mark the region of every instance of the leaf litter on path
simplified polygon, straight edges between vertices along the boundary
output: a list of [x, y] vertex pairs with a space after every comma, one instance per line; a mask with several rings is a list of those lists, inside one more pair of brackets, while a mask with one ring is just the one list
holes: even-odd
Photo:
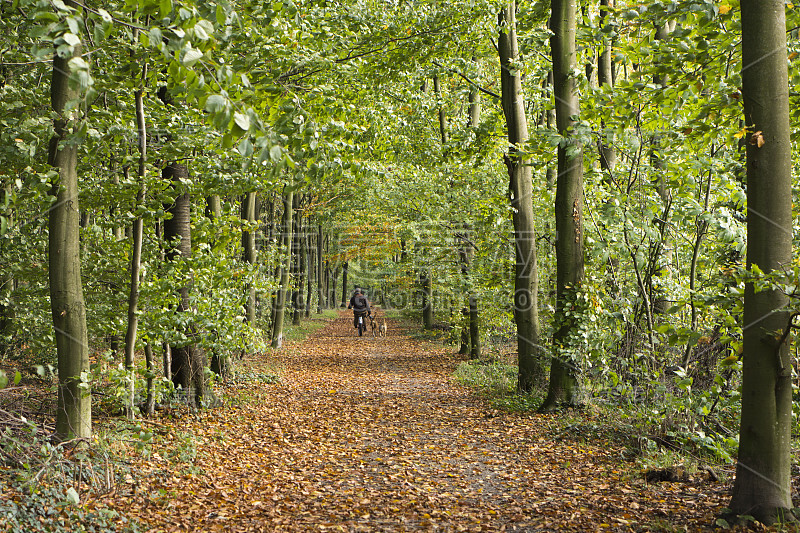
[[[454, 383], [450, 377], [460, 359], [450, 349], [412, 340], [390, 325], [388, 338], [357, 337], [345, 314], [310, 337], [260, 361], [282, 368], [279, 384], [251, 383], [228, 388], [226, 405], [183, 420], [158, 422], [174, 429], [163, 431], [151, 457], [135, 456], [130, 459], [141, 477], [102, 498], [102, 503], [146, 524], [153, 531], [648, 531], [694, 531], [710, 527], [727, 500], [727, 487], [719, 483], [646, 484], [613, 442], [598, 440], [588, 443], [553, 438], [559, 434], [557, 415], [498, 413], [471, 391]], [[193, 435], [191, 447], [171, 439], [176, 434]]]

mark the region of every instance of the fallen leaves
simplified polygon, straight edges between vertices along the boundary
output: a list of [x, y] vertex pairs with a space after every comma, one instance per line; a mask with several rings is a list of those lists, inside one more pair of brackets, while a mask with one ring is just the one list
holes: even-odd
[[[148, 457], [130, 457], [141, 477], [104, 498], [104, 503], [149, 525], [152, 531], [407, 531], [430, 530], [464, 531], [539, 530], [584, 531], [631, 531], [651, 528], [654, 519], [694, 530], [711, 524], [726, 500], [726, 488], [717, 483], [647, 484], [623, 459], [611, 441], [579, 443], [564, 436], [554, 415], [516, 415], [491, 410], [478, 398], [449, 379], [458, 360], [446, 349], [418, 343], [398, 334], [399, 326], [391, 324], [395, 335], [387, 338], [355, 337], [348, 317], [344, 316], [311, 339], [269, 357], [284, 369], [278, 384], [248, 383], [229, 390], [228, 406], [177, 422], [182, 426], [162, 435], [160, 447]], [[193, 435], [193, 448], [180, 453], [180, 443], [168, 437], [182, 432]]]

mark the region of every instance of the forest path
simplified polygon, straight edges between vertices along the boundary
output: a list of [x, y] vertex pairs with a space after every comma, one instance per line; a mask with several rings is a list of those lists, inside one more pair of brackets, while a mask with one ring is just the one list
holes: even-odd
[[[602, 426], [602, 420], [565, 431], [554, 416], [509, 414], [492, 410], [472, 392], [453, 383], [450, 377], [458, 361], [451, 350], [410, 339], [391, 321], [387, 338], [358, 337], [345, 314], [307, 339], [266, 358], [281, 369], [282, 380], [276, 384], [260, 383], [256, 376], [228, 391], [233, 400], [225, 407], [161, 427], [160, 447], [148, 462], [133, 466], [149, 473], [143, 482], [123, 487], [105, 502], [159, 531], [589, 531], [694, 530], [710, 525], [725, 500], [725, 486], [705, 482], [646, 484], [623, 456], [621, 446], [580, 433]], [[170, 436], [180, 432], [193, 434], [193, 446], [180, 448], [171, 443]]]

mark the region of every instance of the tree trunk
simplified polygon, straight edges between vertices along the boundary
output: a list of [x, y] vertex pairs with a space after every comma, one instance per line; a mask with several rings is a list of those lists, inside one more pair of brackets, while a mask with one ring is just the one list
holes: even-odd
[[[128, 305], [128, 319], [125, 340], [125, 366], [130, 378], [130, 383], [128, 413], [129, 417], [133, 417], [134, 410], [135, 386], [134, 359], [138, 327], [138, 308], [143, 232], [143, 218], [140, 214], [133, 223], [132, 234], [132, 250], [130, 266], [130, 285]], [[134, 92], [136, 119], [137, 123], [139, 156], [138, 161], [138, 172], [139, 188], [137, 194], [135, 207], [137, 211], [145, 203], [146, 189], [147, 133], [144, 113], [143, 94], [143, 88], [147, 73], [147, 64], [142, 69], [142, 86]]]
[[281, 253], [283, 257], [280, 262], [279, 271], [280, 282], [275, 299], [274, 314], [271, 344], [272, 348], [278, 349], [282, 347], [283, 337], [283, 329], [289, 280], [291, 261], [292, 227], [293, 213], [293, 192], [287, 188], [284, 193], [283, 202], [284, 210], [280, 237]]
[[335, 308], [337, 299], [336, 292], [336, 284], [339, 278], [340, 271], [341, 267], [338, 262], [334, 264], [330, 281], [330, 292], [329, 299], [331, 308]]
[[304, 292], [306, 263], [305, 256], [306, 251], [304, 243], [305, 239], [302, 226], [302, 212], [301, 207], [302, 197], [296, 194], [294, 221], [293, 251], [294, 263], [293, 269], [294, 273], [294, 290], [292, 296], [292, 309], [293, 313], [292, 320], [292, 325], [300, 325], [304, 307]]
[[445, 150], [448, 139], [447, 119], [444, 107], [441, 101], [441, 95], [440, 84], [438, 76], [433, 76], [434, 93], [437, 99], [437, 106], [438, 110], [437, 112], [439, 124], [440, 138], [443, 147], [443, 151]]
[[[170, 163], [162, 170], [162, 178], [171, 182], [176, 195], [174, 202], [165, 209], [172, 216], [164, 222], [164, 237], [167, 247], [167, 260], [176, 262], [180, 259], [189, 260], [191, 256], [191, 199], [189, 193], [185, 192], [183, 183], [189, 179], [188, 167], [184, 164]], [[202, 352], [193, 344], [194, 331], [190, 328], [185, 334], [189, 339], [189, 344], [181, 346], [175, 345], [170, 347], [172, 381], [176, 388], [181, 387], [185, 393], [187, 402], [191, 405], [200, 406], [205, 393], [204, 372], [204, 364]], [[190, 310], [189, 289], [188, 284], [179, 288], [180, 301], [176, 311], [182, 313]]]
[[348, 276], [349, 266], [348, 262], [344, 262], [342, 272], [342, 288], [341, 307], [344, 308], [347, 306], [348, 302], [348, 290], [347, 292]]
[[480, 357], [480, 343], [478, 326], [477, 321], [478, 316], [477, 301], [472, 285], [470, 268], [474, 249], [471, 240], [471, 229], [469, 225], [465, 224], [463, 233], [459, 235], [461, 242], [459, 246], [459, 259], [461, 266], [461, 272], [467, 296], [467, 306], [462, 311], [465, 321], [462, 331], [462, 344], [459, 354], [470, 354], [471, 358], [476, 359]]
[[432, 296], [430, 271], [425, 267], [420, 273], [420, 290], [422, 299], [421, 303], [423, 324], [424, 329], [428, 330], [432, 329], [434, 320], [434, 308]]
[[[783, 0], [742, 0], [742, 80], [745, 122], [752, 127], [746, 149], [747, 167], [747, 266], [750, 271], [757, 266], [766, 274], [788, 268], [792, 259], [792, 188], [785, 8]], [[792, 507], [790, 468], [792, 412], [792, 370], [788, 340], [791, 318], [783, 307], [788, 303], [785, 294], [775, 289], [756, 291], [752, 282], [745, 286], [744, 304], [742, 404], [739, 453], [730, 509], [737, 515], [749, 515], [768, 525], [788, 515]]]
[[304, 308], [304, 318], [310, 318], [311, 314], [311, 309], [313, 290], [316, 282], [315, 278], [316, 272], [316, 260], [314, 256], [315, 248], [312, 233], [314, 228], [309, 224], [308, 228], [305, 232], [303, 245], [304, 249], [303, 253], [305, 258], [304, 267], [306, 274], [306, 292]]
[[[468, 317], [470, 346], [469, 351], [471, 359], [478, 359], [480, 356], [480, 334], [478, 320], [478, 300], [470, 281], [468, 288]], [[479, 91], [474, 85], [471, 85], [469, 96], [469, 126], [477, 129], [480, 124], [480, 109], [481, 105]], [[466, 259], [467, 277], [469, 280], [472, 258], [475, 248], [472, 240], [465, 243]], [[470, 224], [465, 224], [465, 232], [468, 238], [471, 238], [472, 228]], [[474, 55], [473, 62], [476, 62]]]
[[540, 328], [538, 310], [538, 272], [536, 258], [535, 222], [532, 205], [532, 176], [530, 162], [521, 147], [528, 141], [528, 129], [520, 74], [515, 65], [519, 58], [516, 29], [516, 2], [512, 0], [499, 12], [499, 32], [498, 48], [501, 65], [502, 103], [508, 131], [509, 151], [505, 158], [509, 176], [509, 191], [514, 231], [515, 255], [515, 276], [514, 315], [517, 328], [519, 377], [518, 390], [525, 392], [531, 391], [543, 374], [541, 350], [539, 342]]
[[[242, 221], [246, 224], [248, 228], [242, 231], [243, 261], [251, 267], [255, 264], [256, 258], [256, 230], [252, 228], [256, 221], [256, 191], [245, 193], [245, 195], [242, 201], [241, 212]], [[247, 287], [245, 310], [245, 319], [248, 324], [254, 327], [256, 318], [256, 290], [253, 284], [249, 283]]]
[[150, 342], [146, 342], [144, 349], [145, 353], [146, 375], [146, 397], [144, 411], [145, 416], [149, 417], [153, 416], [155, 407], [155, 391], [154, 380], [155, 376], [154, 369], [154, 360], [152, 346]]
[[51, 90], [51, 103], [54, 114], [54, 135], [50, 142], [49, 164], [58, 169], [58, 179], [53, 186], [52, 194], [57, 197], [49, 212], [49, 272], [51, 307], [57, 349], [59, 382], [56, 421], [56, 437], [62, 441], [74, 438], [89, 438], [92, 430], [90, 384], [87, 377], [90, 370], [85, 306], [82, 288], [79, 233], [80, 223], [77, 164], [78, 160], [78, 145], [65, 142], [75, 123], [65, 109], [67, 103], [80, 97], [78, 91], [70, 87], [69, 80], [70, 72], [69, 59], [81, 57], [81, 45], [77, 44], [70, 57], [54, 56]]
[[[658, 222], [660, 238], [650, 244], [649, 255], [651, 259], [646, 279], [646, 287], [648, 291], [651, 308], [650, 321], [654, 316], [666, 313], [668, 303], [668, 299], [662, 288], [655, 283], [668, 269], [668, 235], [669, 219], [672, 203], [672, 195], [667, 182], [663, 177], [667, 175], [665, 163], [662, 156], [662, 132], [655, 132], [651, 140], [651, 151], [650, 156], [651, 166], [656, 178], [655, 181], [656, 191], [662, 201], [663, 213]], [[667, 41], [674, 26], [668, 22], [656, 28], [655, 41]], [[669, 81], [667, 74], [655, 74], [653, 81], [656, 86], [666, 87]], [[656, 327], [654, 321], [648, 328]]]
[[[601, 88], [606, 87], [613, 87], [612, 40], [604, 36], [602, 45], [603, 47], [598, 57], [598, 83]], [[601, 124], [601, 129], [599, 143], [600, 165], [605, 174], [612, 174], [616, 161], [616, 152], [614, 148], [610, 143], [610, 135], [605, 132], [604, 124]], [[609, 8], [613, 8], [613, 0], [601, 0], [600, 5], [600, 28], [604, 27], [606, 18], [609, 12]]]
[[323, 231], [322, 224], [318, 224], [317, 243], [317, 251], [316, 256], [317, 266], [317, 282], [318, 296], [317, 313], [321, 314], [325, 305], [325, 300], [324, 295], [325, 291], [324, 287], [325, 277], [323, 267]]
[[481, 355], [480, 333], [479, 324], [479, 314], [477, 297], [473, 294], [470, 294], [469, 299], [469, 317], [470, 339], [470, 357], [473, 359], [478, 359]]
[[566, 311], [579, 308], [575, 300], [582, 287], [584, 271], [583, 246], [583, 168], [582, 151], [577, 141], [570, 139], [574, 118], [579, 112], [579, 102], [572, 73], [576, 65], [575, 33], [576, 29], [576, 0], [552, 0], [551, 37], [557, 129], [567, 141], [558, 146], [558, 171], [555, 206], [557, 279], [554, 344], [555, 353], [551, 361], [548, 395], [542, 406], [541, 410], [550, 410], [561, 404], [573, 405], [578, 386], [577, 373], [582, 355], [574, 345], [573, 330], [577, 325], [575, 314]]
[[325, 260], [324, 275], [323, 291], [324, 303], [323, 305], [325, 309], [329, 309], [331, 307], [330, 302], [330, 289], [331, 269], [330, 260]]
[[[226, 353], [220, 353], [216, 350], [213, 350], [210, 355], [210, 370], [214, 373], [224, 378], [229, 376], [232, 370], [232, 358]], [[222, 211], [220, 195], [210, 195], [206, 199], [205, 215], [213, 225], [218, 223]]]
[[206, 203], [205, 216], [211, 220], [218, 220], [221, 215], [222, 208], [221, 207], [221, 200], [219, 195], [212, 195], [206, 198]]

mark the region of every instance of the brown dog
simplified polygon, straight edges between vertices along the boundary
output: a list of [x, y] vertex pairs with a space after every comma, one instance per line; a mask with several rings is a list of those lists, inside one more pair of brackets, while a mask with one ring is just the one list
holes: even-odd
[[382, 322], [378, 328], [378, 330], [379, 336], [384, 337], [386, 336], [387, 329], [386, 320], [384, 319], [383, 318]]
[[376, 320], [374, 316], [369, 316], [371, 332], [372, 332], [372, 336], [375, 337], [376, 335], [376, 329], [378, 329], [378, 325]]

